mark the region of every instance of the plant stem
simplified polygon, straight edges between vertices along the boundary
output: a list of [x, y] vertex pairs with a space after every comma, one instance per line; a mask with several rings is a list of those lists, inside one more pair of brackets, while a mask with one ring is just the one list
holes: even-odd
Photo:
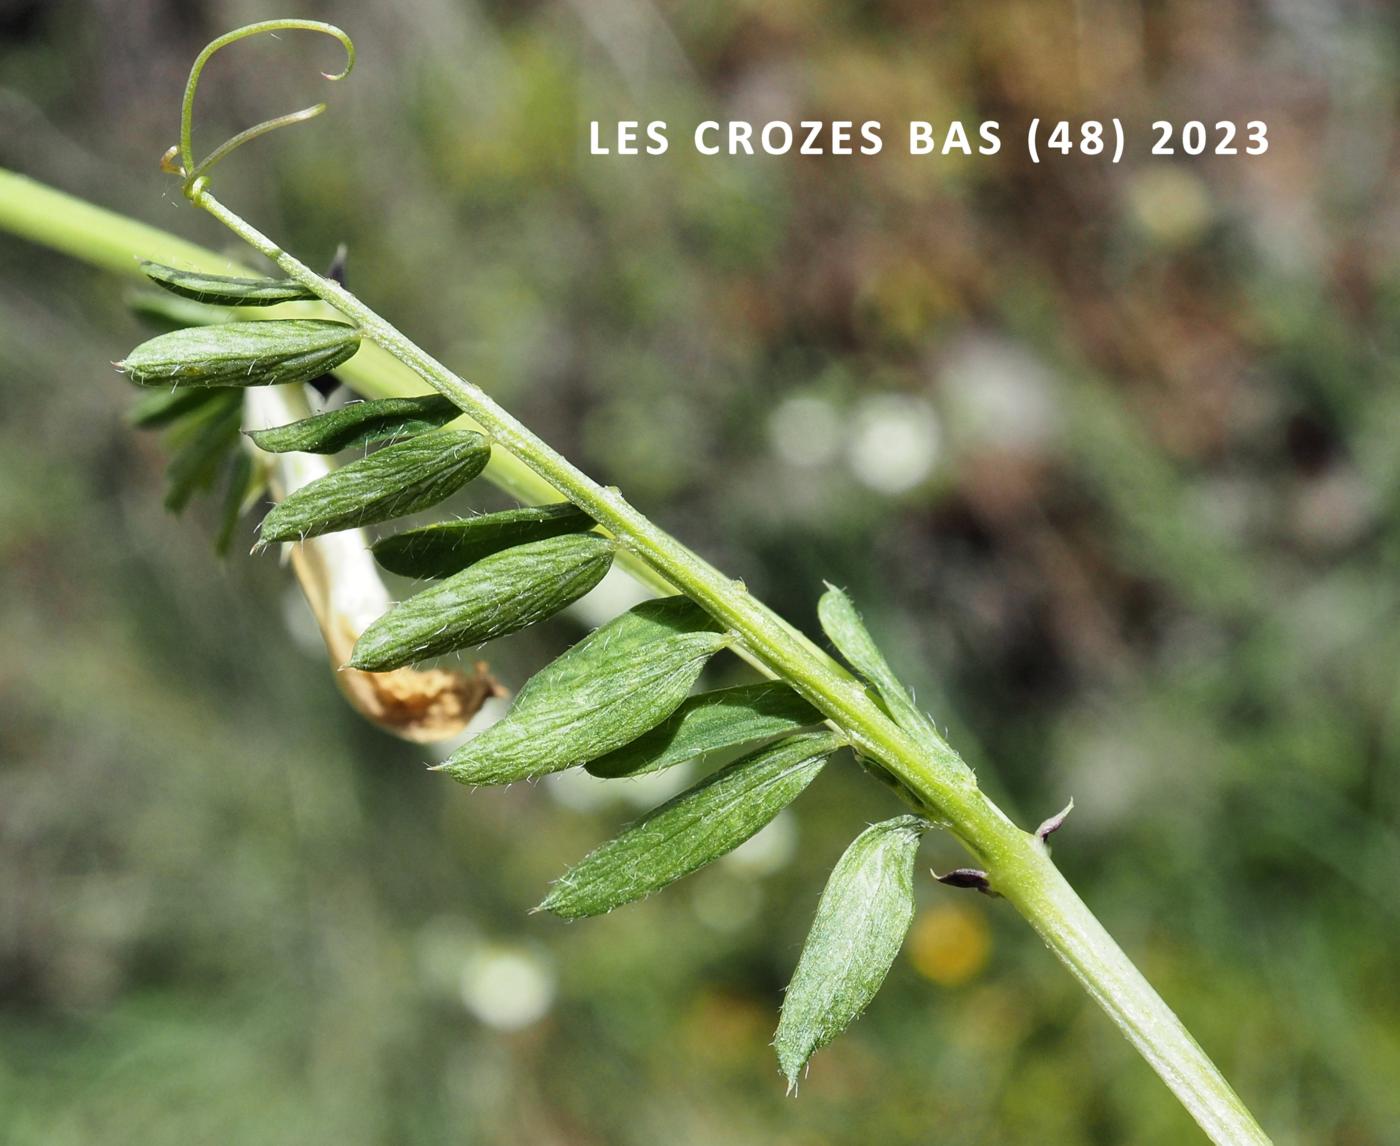
[[608, 529], [622, 549], [633, 554], [723, 622], [755, 661], [791, 685], [846, 734], [855, 750], [880, 764], [912, 790], [982, 863], [994, 888], [1019, 910], [1163, 1079], [1214, 1143], [1235, 1145], [1269, 1141], [1222, 1075], [1059, 873], [1041, 839], [1017, 828], [980, 790], [970, 769], [936, 732], [917, 740], [893, 722], [858, 681], [809, 639], [752, 596], [741, 582], [731, 580], [633, 508], [617, 491], [600, 485], [542, 441], [474, 384], [458, 376], [344, 288], [312, 271], [213, 197], [200, 179], [186, 191], [191, 200], [361, 328], [362, 334], [466, 411], [493, 440]]
[[[1257, 1144], [1269, 1141], [1213, 1064], [1055, 868], [1044, 845], [1034, 835], [1020, 831], [986, 798], [954, 751], [944, 743], [925, 746], [894, 725], [843, 668], [728, 579], [650, 523], [613, 492], [601, 488], [532, 435], [476, 387], [447, 370], [352, 295], [304, 266], [202, 191], [196, 201], [336, 309], [359, 322], [369, 342], [339, 371], [364, 396], [390, 396], [421, 392], [420, 377], [463, 407], [499, 444], [486, 476], [524, 501], [538, 503], [568, 496], [624, 538], [634, 565], [651, 572], [650, 582], [664, 590], [668, 582], [693, 595], [731, 627], [752, 659], [802, 692], [866, 754], [902, 780], [965, 844], [985, 868], [993, 885], [1026, 919], [1124, 1033], [1216, 1144]], [[120, 274], [134, 274], [140, 257], [218, 273], [248, 272], [213, 252], [18, 175], [0, 169], [0, 227]], [[306, 313], [306, 304], [294, 304], [278, 313]]]
[[[213, 274], [253, 275], [258, 272], [232, 259], [163, 231], [63, 192], [22, 175], [0, 168], [0, 228], [107, 270], [143, 281], [138, 262], [143, 259]], [[374, 344], [366, 342], [356, 356], [335, 371], [365, 398], [410, 396], [429, 390], [418, 375]], [[483, 476], [525, 504], [544, 504], [564, 496], [508, 452], [496, 451]], [[328, 310], [322, 303], [293, 303], [243, 312], [247, 318], [327, 316]], [[648, 568], [642, 576], [654, 590], [665, 593], [672, 590]]]

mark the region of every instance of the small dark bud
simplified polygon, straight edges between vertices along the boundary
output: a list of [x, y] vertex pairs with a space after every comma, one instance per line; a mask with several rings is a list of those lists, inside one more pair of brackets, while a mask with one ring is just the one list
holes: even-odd
[[[347, 245], [342, 242], [338, 246], [324, 276], [345, 288], [346, 284], [346, 273], [348, 250]], [[324, 400], [330, 398], [341, 385], [340, 379], [330, 373], [325, 373], [311, 380], [309, 384]]]
[[1043, 843], [1062, 826], [1068, 815], [1074, 809], [1074, 802], [1072, 797], [1066, 806], [1058, 813], [1042, 822], [1036, 830], [1036, 835]]
[[342, 242], [338, 246], [326, 272], [325, 277], [337, 283], [344, 288], [347, 284], [346, 272], [348, 249], [346, 244]]
[[319, 394], [322, 399], [328, 399], [340, 387], [340, 381], [336, 376], [330, 373], [325, 373], [314, 378], [307, 384]]
[[953, 887], [973, 889], [989, 895], [997, 894], [992, 890], [987, 874], [979, 869], [965, 868], [958, 868], [950, 871], [941, 876], [936, 873], [931, 873], [938, 882]]

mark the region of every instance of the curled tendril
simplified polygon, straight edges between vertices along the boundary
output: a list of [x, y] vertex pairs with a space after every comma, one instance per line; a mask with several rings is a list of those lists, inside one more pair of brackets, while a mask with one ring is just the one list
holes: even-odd
[[182, 103], [180, 143], [168, 151], [162, 161], [162, 170], [183, 175], [186, 193], [192, 193], [196, 185], [215, 165], [241, 146], [269, 132], [314, 118], [326, 110], [326, 104], [322, 103], [264, 121], [237, 134], [220, 145], [198, 162], [193, 158], [192, 127], [194, 101], [202, 70], [214, 54], [223, 48], [250, 37], [290, 30], [302, 30], [315, 32], [334, 38], [345, 50], [346, 64], [340, 73], [321, 73], [327, 80], [336, 81], [345, 78], [353, 68], [355, 57], [354, 43], [343, 30], [331, 24], [319, 21], [289, 18], [257, 22], [236, 29], [210, 42], [195, 59], [188, 78]]

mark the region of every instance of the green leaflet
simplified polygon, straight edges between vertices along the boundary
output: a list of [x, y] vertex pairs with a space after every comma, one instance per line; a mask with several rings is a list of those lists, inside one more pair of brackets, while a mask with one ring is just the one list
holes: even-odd
[[682, 703], [708, 658], [729, 642], [703, 610], [682, 596], [645, 602], [606, 624], [535, 675], [523, 687], [505, 718], [468, 742], [440, 766], [461, 782], [476, 784], [510, 783], [585, 763], [632, 740], [665, 719]]
[[264, 306], [299, 300], [314, 300], [316, 296], [295, 280], [220, 276], [180, 269], [144, 260], [140, 264], [141, 271], [156, 284], [176, 294], [202, 303], [232, 306]]
[[600, 536], [584, 534], [551, 538], [499, 552], [398, 605], [370, 625], [356, 642], [350, 662], [352, 668], [379, 672], [512, 633], [554, 615], [598, 584], [612, 563], [614, 542]]
[[264, 517], [259, 533], [260, 544], [292, 540], [384, 521], [435, 505], [479, 474], [486, 465], [491, 450], [482, 435], [471, 431], [439, 430], [390, 446], [340, 468], [292, 493]]
[[435, 394], [421, 397], [393, 398], [357, 402], [279, 427], [254, 431], [248, 434], [259, 448], [274, 453], [297, 451], [322, 454], [333, 454], [351, 447], [415, 434], [440, 427], [460, 416], [461, 410], [445, 397]]
[[135, 383], [148, 386], [195, 387], [244, 386], [307, 382], [343, 363], [359, 349], [359, 330], [345, 323], [310, 319], [227, 323], [183, 329], [156, 336], [136, 347], [118, 367]]
[[236, 448], [228, 468], [221, 512], [220, 526], [215, 541], [215, 551], [218, 556], [225, 556], [229, 549], [236, 529], [250, 501], [261, 493], [265, 485], [265, 477], [259, 468], [255, 466], [249, 452], [240, 446]]
[[910, 693], [899, 680], [869, 634], [849, 597], [843, 590], [829, 584], [818, 605], [818, 616], [823, 629], [836, 647], [858, 674], [874, 685], [896, 722], [908, 732], [916, 736], [939, 736], [932, 721], [916, 706]]
[[212, 484], [222, 463], [238, 446], [242, 412], [242, 395], [235, 391], [221, 394], [181, 420], [168, 435], [168, 440], [176, 449], [167, 467], [167, 486], [164, 504], [168, 510], [180, 514], [194, 494]]
[[385, 569], [404, 576], [427, 579], [447, 577], [502, 549], [565, 534], [588, 530], [595, 524], [588, 515], [569, 502], [543, 506], [519, 508], [460, 520], [437, 523], [399, 533], [378, 541], [373, 547], [374, 556]]
[[918, 816], [906, 815], [869, 826], [852, 842], [833, 869], [820, 900], [815, 917], [784, 1000], [774, 1046], [791, 1091], [810, 1056], [842, 1032], [874, 998], [902, 944], [914, 913], [913, 872], [918, 842], [931, 825]]
[[168, 332], [190, 327], [230, 322], [236, 317], [226, 308], [203, 304], [156, 290], [136, 289], [126, 291], [122, 297], [128, 308], [139, 318], [159, 331]]
[[757, 751], [725, 767], [653, 811], [592, 852], [559, 879], [538, 908], [569, 919], [600, 914], [643, 897], [695, 871], [749, 839], [803, 791], [821, 769], [827, 757], [845, 743], [836, 733], [822, 732], [794, 735]]
[[687, 699], [667, 721], [629, 743], [589, 763], [586, 770], [599, 777], [634, 776], [657, 771], [711, 752], [794, 731], [824, 720], [820, 712], [782, 682], [766, 681], [706, 693]]
[[143, 394], [126, 413], [128, 423], [137, 427], [149, 429], [165, 426], [199, 409], [207, 403], [218, 400], [229, 391], [219, 388], [183, 389], [165, 391], [156, 391]]

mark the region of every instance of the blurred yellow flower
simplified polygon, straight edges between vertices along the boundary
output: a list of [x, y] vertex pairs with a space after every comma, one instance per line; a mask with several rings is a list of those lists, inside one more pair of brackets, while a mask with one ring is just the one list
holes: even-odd
[[991, 950], [991, 938], [984, 916], [972, 907], [952, 902], [920, 911], [911, 930], [907, 956], [920, 975], [941, 986], [956, 987], [973, 979], [986, 965]]

